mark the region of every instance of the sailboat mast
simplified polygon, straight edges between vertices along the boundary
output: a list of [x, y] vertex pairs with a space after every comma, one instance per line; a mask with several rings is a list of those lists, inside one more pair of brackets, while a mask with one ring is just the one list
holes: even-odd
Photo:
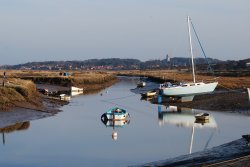
[[191, 56], [192, 68], [193, 80], [194, 84], [196, 82], [195, 78], [194, 63], [193, 48], [192, 44], [191, 29], [191, 24], [190, 23], [191, 19], [188, 15], [187, 22], [188, 20], [188, 26], [189, 38], [190, 50]]

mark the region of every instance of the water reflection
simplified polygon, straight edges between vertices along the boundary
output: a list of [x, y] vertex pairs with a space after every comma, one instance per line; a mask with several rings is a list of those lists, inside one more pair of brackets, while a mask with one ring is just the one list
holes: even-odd
[[141, 96], [141, 99], [140, 100], [148, 101], [151, 102], [153, 98], [154, 97], [149, 97]]
[[198, 120], [194, 117], [197, 113], [195, 110], [187, 108], [180, 108], [176, 106], [168, 106], [167, 105], [166, 110], [162, 111], [161, 109], [162, 108], [158, 106], [158, 116], [159, 124], [160, 126], [167, 125], [174, 125], [181, 128], [192, 128], [191, 135], [189, 150], [190, 155], [192, 152], [194, 137], [195, 128], [210, 128], [214, 129], [211, 134], [209, 138], [205, 147], [205, 149], [208, 145], [213, 136], [214, 133], [217, 128], [217, 123], [211, 114], [208, 120]]
[[70, 95], [73, 97], [74, 96], [82, 95], [83, 93], [83, 91], [71, 91]]
[[30, 127], [30, 123], [28, 120], [27, 122], [15, 123], [15, 124], [3, 127], [0, 127], [0, 133], [2, 133], [2, 141], [4, 145], [5, 143], [5, 133], [12, 133], [16, 131], [26, 130]]
[[130, 123], [130, 120], [125, 120], [127, 119], [121, 120], [115, 120], [101, 119], [102, 123], [107, 127], [109, 127], [113, 129], [112, 134], [112, 138], [113, 140], [117, 140], [118, 139], [118, 135], [117, 128], [120, 128]]
[[201, 128], [201, 127], [216, 128], [217, 128], [217, 124], [213, 116], [211, 114], [209, 120], [197, 120], [196, 121], [195, 116], [198, 112], [195, 110], [188, 108], [181, 108], [174, 106], [167, 106], [165, 111], [162, 111], [158, 112], [159, 124], [161, 126], [167, 124], [171, 124], [175, 125], [179, 127], [193, 127], [193, 126]]

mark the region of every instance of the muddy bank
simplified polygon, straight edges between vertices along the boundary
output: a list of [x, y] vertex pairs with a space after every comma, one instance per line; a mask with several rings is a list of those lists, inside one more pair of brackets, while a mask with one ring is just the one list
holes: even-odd
[[[163, 101], [159, 103], [167, 106], [171, 105], [180, 107], [198, 109], [206, 110], [219, 111], [234, 111], [241, 112], [246, 113], [244, 112], [250, 111], [250, 102], [248, 96], [247, 89], [236, 89], [232, 90], [224, 89], [219, 89], [217, 88], [214, 92], [207, 94], [199, 95], [195, 95], [193, 101], [187, 102], [182, 102], [177, 98], [171, 98], [163, 96], [161, 101]], [[130, 90], [136, 94], [142, 94], [147, 92], [151, 90], [159, 90], [159, 83], [148, 81], [145, 87], [141, 88], [135, 88]], [[158, 104], [158, 97], [157, 95], [155, 96], [146, 98], [142, 97], [141, 100], [146, 100], [154, 104]]]
[[35, 110], [20, 108], [13, 108], [11, 112], [0, 112], [0, 126], [1, 128], [18, 123], [22, 122], [26, 122], [29, 121], [43, 118], [48, 117], [53, 115], [52, 113], [40, 112], [38, 112]]
[[197, 166], [220, 166], [218, 165], [224, 166], [222, 165], [228, 166], [233, 163], [236, 165], [241, 166], [250, 166], [250, 148], [247, 141], [243, 138], [236, 140], [207, 150], [187, 155], [185, 155], [174, 158], [153, 162], [135, 166], [138, 167], [154, 167], [159, 166], [163, 167], [192, 166], [192, 167]]
[[[247, 92], [244, 90], [236, 90], [234, 91], [215, 91], [215, 92], [211, 94], [197, 95], [194, 97], [193, 101], [189, 102], [182, 102], [174, 101], [169, 98], [165, 97], [162, 98], [162, 104], [167, 105], [172, 105], [180, 107], [190, 108], [206, 110], [221, 111], [234, 111], [238, 112], [247, 113], [247, 111], [250, 111], [250, 103], [249, 101]], [[157, 97], [156, 97], [152, 99], [152, 103], [157, 103]]]
[[53, 116], [62, 110], [59, 109], [64, 105], [68, 104], [68, 102], [51, 99], [50, 98], [41, 96], [41, 100], [43, 101], [43, 105], [41, 107], [39, 104], [39, 106], [32, 104], [28, 102], [15, 102], [12, 107], [8, 109], [8, 112], [4, 111], [0, 111], [0, 131], [3, 132], [11, 132], [15, 130], [22, 130], [26, 128], [24, 127], [30, 124], [30, 121], [44, 118]]

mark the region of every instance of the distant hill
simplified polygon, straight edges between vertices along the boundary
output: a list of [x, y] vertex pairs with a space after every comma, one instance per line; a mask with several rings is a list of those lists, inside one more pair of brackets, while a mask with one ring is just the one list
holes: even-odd
[[[0, 67], [2, 69], [6, 69], [29, 70], [27, 69], [36, 70], [123, 70], [146, 69], [171, 69], [190, 68], [191, 64], [190, 58], [178, 57], [173, 58], [160, 60], [151, 60], [143, 62], [137, 59], [122, 59], [118, 58], [96, 59], [92, 59], [81, 61], [55, 61], [35, 62], [31, 62], [23, 64], [13, 65], [6, 65]], [[237, 61], [220, 61], [222, 60], [207, 58], [209, 59], [199, 58], [195, 59], [196, 68], [202, 70], [206, 70], [208, 67], [208, 62], [214, 70], [228, 70], [249, 69], [250, 64], [248, 67], [247, 63], [250, 63], [250, 59], [248, 59]]]

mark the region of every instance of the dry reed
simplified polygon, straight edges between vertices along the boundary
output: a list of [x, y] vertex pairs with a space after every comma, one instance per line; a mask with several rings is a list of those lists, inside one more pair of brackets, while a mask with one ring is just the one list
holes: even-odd
[[[188, 81], [192, 81], [192, 76], [190, 73], [178, 71], [170, 70], [160, 70], [152, 71], [154, 70], [150, 71], [119, 71], [117, 74], [136, 76], [141, 76], [152, 77], [158, 79], [162, 81], [167, 81], [167, 80], [179, 82]], [[221, 76], [217, 77], [216, 78], [216, 79], [219, 83], [218, 87], [221, 88], [232, 89], [236, 89], [249, 88], [250, 86], [250, 77], [228, 77]], [[196, 76], [198, 82], [199, 81], [209, 81], [214, 80], [215, 77], [211, 76], [197, 74], [199, 75]]]

